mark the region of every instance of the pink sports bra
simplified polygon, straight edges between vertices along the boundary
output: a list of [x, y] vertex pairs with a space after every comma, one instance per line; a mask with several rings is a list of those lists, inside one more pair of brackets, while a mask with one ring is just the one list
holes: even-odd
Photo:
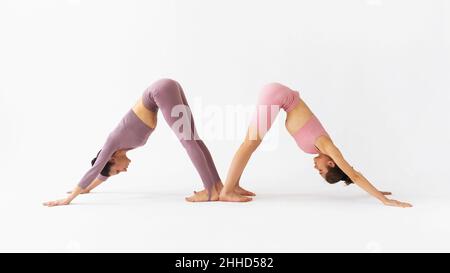
[[319, 149], [316, 147], [315, 142], [319, 137], [324, 135], [329, 136], [325, 129], [315, 115], [313, 114], [306, 124], [294, 134], [292, 135], [294, 138], [298, 146], [305, 152], [311, 154], [316, 154], [320, 153]]

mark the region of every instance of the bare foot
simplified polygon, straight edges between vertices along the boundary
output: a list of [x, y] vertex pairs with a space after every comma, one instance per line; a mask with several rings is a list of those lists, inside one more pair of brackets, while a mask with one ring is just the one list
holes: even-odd
[[252, 201], [252, 198], [240, 195], [235, 192], [227, 193], [226, 193], [222, 191], [219, 198], [220, 201], [229, 202], [247, 202]]
[[61, 206], [65, 206], [70, 204], [70, 201], [67, 199], [59, 199], [61, 200], [52, 201], [43, 203], [44, 206], [50, 207]]
[[234, 191], [238, 194], [244, 196], [256, 196], [256, 194], [252, 192], [246, 190], [239, 186], [237, 186]]
[[[89, 191], [84, 190], [79, 194], [88, 194], [91, 192]], [[68, 191], [67, 194], [71, 194], [74, 192], [72, 191]]]
[[[223, 187], [223, 183], [220, 181], [214, 185], [215, 191], [216, 192], [213, 192], [211, 197], [211, 201], [218, 201], [218, 200], [218, 196], [221, 191]], [[194, 191], [194, 195], [185, 199], [190, 202], [196, 202], [194, 201], [190, 201], [193, 200], [195, 196], [196, 198], [201, 196], [208, 195], [207, 190], [205, 189], [201, 191]], [[217, 193], [217, 198], [215, 198], [214, 197]], [[207, 199], [206, 201], [208, 201]]]
[[209, 201], [209, 195], [207, 190], [205, 190], [198, 192], [194, 191], [194, 195], [185, 198], [186, 201], [191, 202], [200, 202], [217, 201], [219, 200], [219, 196], [218, 192], [214, 189], [211, 195], [211, 199]]
[[215, 186], [217, 192], [220, 193], [222, 190], [224, 186], [222, 182], [220, 181], [216, 183]]

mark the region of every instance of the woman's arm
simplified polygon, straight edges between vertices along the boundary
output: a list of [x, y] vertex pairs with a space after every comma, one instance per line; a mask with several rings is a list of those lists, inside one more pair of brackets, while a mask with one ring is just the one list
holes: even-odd
[[[94, 189], [104, 182], [104, 181], [97, 178], [97, 179], [94, 180], [86, 189], [82, 190], [83, 191], [79, 194], [87, 194], [89, 193]], [[70, 194], [74, 191], [68, 191], [70, 192], [66, 192], [69, 194]]]
[[77, 186], [67, 198], [53, 201], [45, 202], [43, 205], [48, 207], [61, 206], [69, 205], [76, 197], [82, 193], [83, 190], [84, 189], [78, 186]]
[[72, 191], [71, 191], [69, 196], [63, 199], [53, 201], [45, 202], [43, 205], [48, 207], [61, 206], [69, 205], [77, 196], [93, 189], [102, 183], [104, 181], [97, 179], [96, 179], [85, 189], [84, 189], [79, 186], [78, 186]]
[[410, 204], [386, 198], [384, 192], [381, 192], [376, 188], [360, 173], [355, 170], [345, 159], [340, 151], [333, 143], [330, 139], [326, 139], [322, 145], [324, 151], [327, 155], [331, 157], [338, 167], [357, 185], [365, 191], [379, 200], [384, 204], [389, 206], [404, 207], [412, 207], [412, 205]]

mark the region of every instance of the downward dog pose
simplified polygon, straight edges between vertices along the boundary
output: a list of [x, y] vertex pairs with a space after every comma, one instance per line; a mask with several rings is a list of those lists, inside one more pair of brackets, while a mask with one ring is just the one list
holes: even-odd
[[[143, 95], [136, 104], [122, 119], [115, 129], [109, 135], [103, 147], [92, 162], [92, 168], [84, 175], [76, 188], [72, 191], [68, 197], [63, 199], [44, 203], [44, 205], [50, 207], [70, 204], [78, 195], [88, 193], [110, 177], [127, 171], [130, 160], [126, 155], [128, 151], [144, 145], [156, 127], [158, 109], [160, 109], [167, 123], [172, 129], [187, 152], [203, 182], [205, 190], [201, 191], [185, 199], [190, 202], [217, 201], [219, 192], [223, 186], [210, 153], [204, 143], [197, 134], [191, 111], [182, 88], [178, 82], [168, 79], [163, 79], [156, 82], [146, 89]], [[235, 188], [236, 192], [240, 194], [246, 194], [246, 191], [240, 188]]]
[[259, 98], [257, 110], [249, 127], [246, 138], [236, 153], [232, 161], [225, 184], [220, 194], [220, 201], [241, 202], [245, 202], [253, 200], [249, 197], [241, 195], [233, 190], [239, 183], [242, 174], [251, 156], [261, 143], [264, 136], [270, 128], [281, 108], [287, 112], [287, 118], [285, 124], [288, 131], [293, 137], [300, 148], [305, 152], [311, 154], [319, 154], [314, 159], [314, 166], [322, 177], [330, 184], [334, 184], [340, 181], [345, 181], [346, 185], [354, 183], [386, 205], [400, 207], [411, 207], [410, 204], [386, 198], [386, 195], [392, 195], [388, 192], [382, 192], [378, 190], [359, 172], [354, 169], [345, 159], [340, 151], [334, 144], [320, 122], [306, 104], [300, 97], [298, 92], [278, 83], [273, 83], [265, 86], [262, 91]]

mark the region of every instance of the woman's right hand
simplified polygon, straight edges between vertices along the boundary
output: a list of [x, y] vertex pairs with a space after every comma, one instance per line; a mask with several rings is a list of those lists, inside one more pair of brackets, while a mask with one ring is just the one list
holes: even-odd
[[43, 205], [48, 207], [63, 206], [69, 205], [71, 201], [69, 199], [65, 198], [66, 199], [62, 199], [53, 201], [45, 202]]
[[383, 203], [384, 205], [389, 206], [397, 207], [406, 208], [412, 207], [412, 205], [408, 203], [395, 200], [391, 199], [386, 199]]

